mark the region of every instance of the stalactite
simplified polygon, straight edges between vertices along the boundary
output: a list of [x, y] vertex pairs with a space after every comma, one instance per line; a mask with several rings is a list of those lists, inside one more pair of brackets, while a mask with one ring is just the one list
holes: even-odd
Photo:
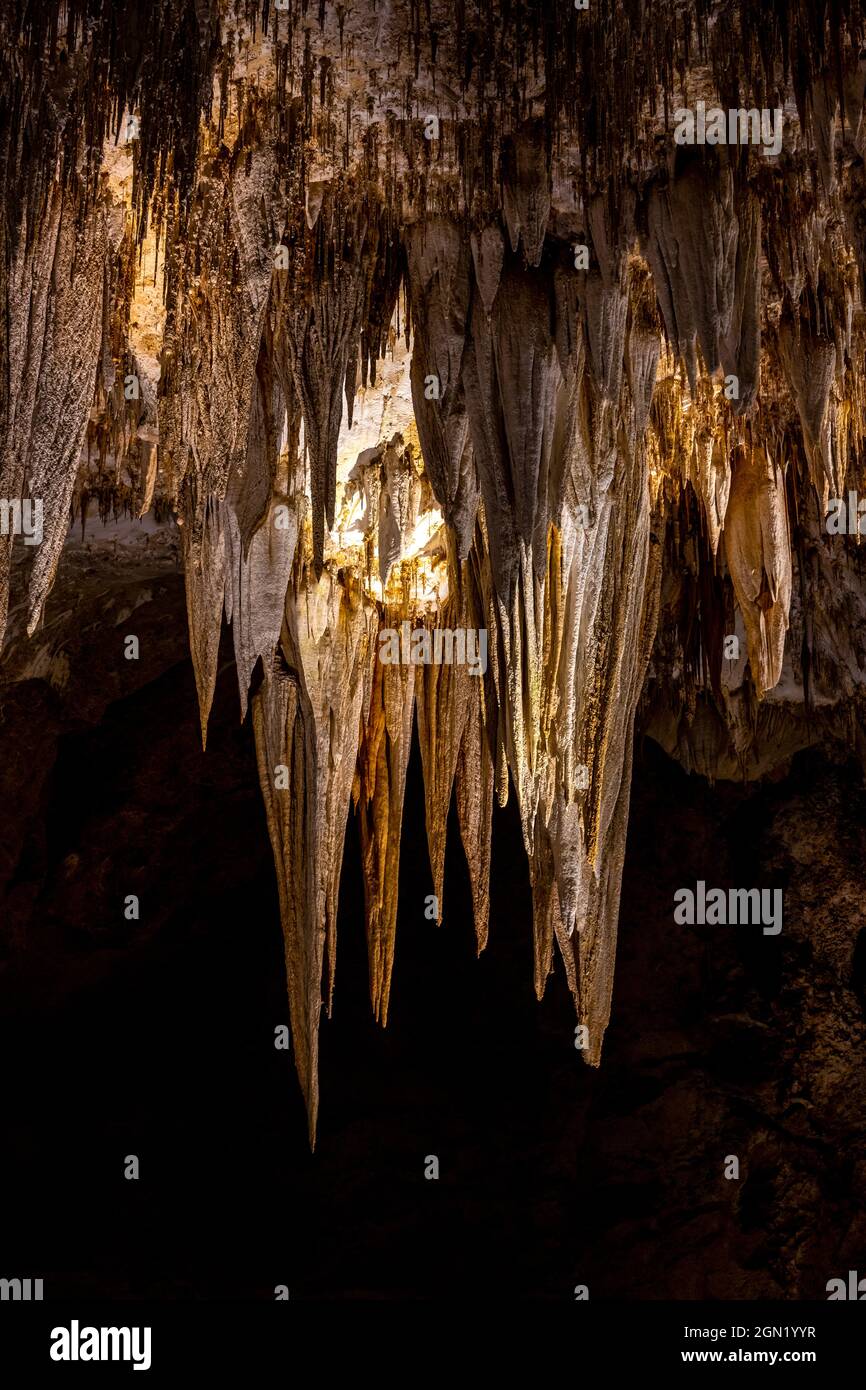
[[[374, 662], [369, 710], [364, 711], [364, 723], [353, 795], [358, 813], [364, 883], [371, 1002], [375, 1019], [385, 1027], [387, 1023], [396, 934], [400, 845], [404, 795], [411, 744], [415, 700], [416, 666]], [[402, 612], [388, 613], [382, 626], [396, 628], [402, 620]]]
[[195, 500], [186, 509], [187, 517], [202, 519], [188, 522], [181, 530], [183, 548], [187, 612], [190, 636], [190, 648], [198, 697], [203, 747], [206, 747], [207, 728], [216, 681], [222, 617], [226, 590], [226, 538], [220, 504], [212, 499], [204, 503], [202, 511]]
[[778, 683], [780, 679], [791, 597], [792, 577], [791, 548], [784, 479], [763, 448], [756, 447], [749, 451], [739, 448], [735, 457], [728, 510], [724, 534], [726, 559], [746, 628], [750, 665], [759, 697]]
[[803, 442], [814, 485], [823, 500], [831, 493], [838, 496], [841, 488], [840, 469], [841, 464], [834, 446], [832, 389], [837, 367], [836, 345], [825, 336], [814, 335], [806, 324], [784, 317], [779, 328], [779, 352], [796, 404], [803, 432]]
[[518, 131], [507, 141], [503, 154], [503, 213], [510, 239], [512, 251], [516, 252], [521, 241], [528, 265], [536, 268], [540, 263], [551, 203], [549, 166], [546, 154], [546, 143], [541, 122], [533, 122]]
[[[630, 795], [633, 721], [655, 633], [660, 571], [659, 547], [651, 540], [651, 510], [645, 458], [639, 441], [632, 456], [626, 458], [604, 506], [612, 513], [606, 524], [603, 514], [597, 525], [599, 533], [586, 574], [579, 577], [573, 602], [581, 602], [581, 639], [587, 644], [578, 667], [596, 665], [590, 686], [577, 668], [572, 678], [583, 730], [577, 745], [589, 770], [589, 795], [579, 827], [583, 852], [575, 861], [568, 858], [575, 817], [563, 791], [560, 797], [561, 842], [556, 845], [557, 866], [567, 891], [560, 887], [560, 921], [557, 934], [581, 1023], [588, 1029], [586, 1060], [598, 1066], [610, 1011], [620, 890]], [[597, 545], [605, 545], [601, 587], [596, 589], [599, 560]], [[615, 633], [615, 643], [607, 648], [606, 633]]]
[[588, 213], [596, 264], [588, 271], [583, 289], [588, 365], [603, 398], [615, 402], [619, 397], [624, 361], [623, 353], [629, 305], [627, 291], [627, 253], [634, 240], [634, 197], [628, 196], [616, 211], [616, 229], [612, 224], [612, 218], [605, 199], [599, 195], [591, 201]]
[[318, 1107], [318, 1032], [323, 996], [330, 1006], [336, 963], [337, 902], [346, 822], [359, 743], [361, 712], [369, 704], [374, 656], [375, 609], [359, 590], [344, 586], [327, 573], [318, 580], [306, 570], [297, 587], [289, 586], [278, 654], [252, 704], [260, 778], [277, 873], [284, 938], [295, 1063], [307, 1107], [311, 1142], [315, 1142]]
[[489, 532], [496, 588], [506, 602], [517, 576], [520, 541], [531, 547], [535, 568], [540, 571], [546, 562], [549, 458], [553, 442], [557, 392], [561, 378], [552, 326], [552, 284], [544, 274], [530, 275], [514, 263], [505, 268], [489, 325], [480, 298], [475, 300], [465, 356], [463, 376], [473, 449], [477, 465]]
[[478, 485], [461, 382], [461, 372], [470, 294], [470, 256], [465, 231], [452, 221], [439, 218], [409, 233], [408, 274], [415, 334], [411, 374], [413, 406], [428, 475], [445, 518], [457, 533], [459, 559], [465, 559], [471, 542], [478, 502]]
[[337, 445], [342, 414], [342, 396], [349, 356], [361, 329], [365, 284], [365, 256], [371, 255], [367, 239], [376, 236], [361, 216], [352, 229], [346, 229], [346, 238], [323, 248], [325, 263], [317, 273], [313, 297], [299, 298], [289, 312], [286, 334], [295, 387], [303, 410], [306, 446], [309, 452], [313, 521], [314, 566], [319, 574], [323, 567], [325, 525], [334, 526]]
[[685, 361], [693, 394], [696, 389], [698, 345], [707, 371], [711, 376], [721, 366], [721, 342], [730, 329], [734, 300], [738, 234], [731, 171], [719, 165], [714, 156], [702, 157], [687, 151], [691, 158], [683, 157], [668, 188], [653, 190], [648, 203], [648, 236], [646, 247], [669, 340]]
[[[199, 183], [196, 194], [195, 240], [188, 248], [179, 281], [177, 303], [171, 306], [160, 387], [160, 438], [177, 497], [188, 469], [193, 468], [198, 480], [196, 492], [201, 507], [208, 496], [224, 497], [231, 477], [246, 466], [250, 424], [255, 401], [257, 364], [274, 266], [274, 241], [266, 208], [273, 181], [273, 152], [265, 148], [254, 152], [234, 170], [225, 164]], [[185, 520], [198, 530], [202, 519], [200, 513]]]
[[[444, 907], [444, 872], [447, 824], [457, 766], [470, 706], [477, 698], [478, 679], [469, 673], [465, 665], [442, 664], [419, 667], [416, 677], [416, 691], [418, 731], [424, 777], [427, 837], [437, 909], [436, 921], [441, 923]], [[440, 618], [442, 628], [468, 628], [465, 608], [450, 598]]]
[[[79, 225], [74, 196], [56, 186], [45, 216], [31, 235], [19, 241], [7, 283], [7, 300], [10, 388], [0, 483], [2, 497], [38, 499], [44, 510], [44, 540], [37, 546], [27, 580], [27, 626], [30, 633], [37, 625], [54, 578], [67, 528], [71, 501], [90, 410], [96, 391], [96, 374], [103, 343], [107, 266], [110, 250], [103, 207], [92, 207], [83, 225]], [[13, 534], [11, 530], [0, 537], [0, 639], [5, 625]]]
[[455, 787], [460, 831], [469, 871], [477, 947], [480, 954], [487, 944], [489, 923], [492, 820], [494, 793], [494, 764], [482, 693], [480, 686], [475, 699], [471, 691], [455, 774]]
[[299, 505], [287, 505], [282, 499], [288, 495], [288, 487], [277, 490], [269, 502], [264, 522], [252, 537], [248, 551], [244, 549], [241, 525], [229, 501], [222, 504], [226, 551], [224, 604], [226, 620], [231, 623], [238, 676], [242, 718], [246, 715], [249, 686], [259, 658], [267, 667], [271, 665], [281, 630], [283, 606], [293, 566], [299, 526]]

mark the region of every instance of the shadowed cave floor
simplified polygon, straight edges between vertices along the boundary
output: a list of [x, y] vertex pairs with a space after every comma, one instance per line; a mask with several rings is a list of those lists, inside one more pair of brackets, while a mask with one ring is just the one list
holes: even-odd
[[[100, 669], [98, 639], [72, 656], [73, 681], [63, 698], [39, 681], [6, 689], [0, 731], [5, 854], [1, 872], [0, 1035], [4, 1052], [4, 1249], [8, 1270], [45, 1277], [47, 1298], [69, 1293], [173, 1299], [272, 1298], [275, 1283], [288, 1283], [292, 1298], [571, 1298], [575, 1283], [588, 1284], [591, 1298], [825, 1298], [826, 1279], [866, 1265], [866, 941], [863, 912], [866, 799], [858, 770], [826, 766], [816, 752], [798, 757], [786, 779], [748, 789], [690, 779], [651, 743], [638, 744], [613, 1011], [601, 1071], [584, 1068], [573, 1045], [575, 1017], [559, 965], [541, 1005], [532, 992], [529, 883], [515, 805], [495, 812], [490, 947], [476, 961], [468, 882], [455, 824], [451, 828], [442, 929], [422, 916], [430, 886], [417, 744], [410, 764], [403, 835], [397, 952], [389, 1029], [381, 1033], [369, 1014], [358, 836], [350, 814], [343, 871], [335, 1012], [322, 1026], [319, 1149], [311, 1156], [291, 1057], [272, 1048], [274, 1026], [288, 1020], [276, 892], [249, 726], [240, 727], [230, 643], [225, 642], [207, 754], [200, 753], [193, 677], [184, 646], [182, 578], [168, 575], [159, 600], [137, 615], [152, 668], [135, 673], [139, 689], [116, 688]], [[717, 885], [784, 885], [786, 922], [779, 939], [748, 929], [674, 927], [673, 891], [703, 878]], [[123, 921], [125, 893], [140, 893], [142, 922]], [[141, 1180], [124, 1181], [123, 1158], [139, 1155]], [[439, 1156], [441, 1180], [424, 1181], [424, 1156]], [[740, 1181], [722, 1177], [729, 1154], [740, 1157]], [[89, 696], [104, 681], [108, 707], [100, 714]]]

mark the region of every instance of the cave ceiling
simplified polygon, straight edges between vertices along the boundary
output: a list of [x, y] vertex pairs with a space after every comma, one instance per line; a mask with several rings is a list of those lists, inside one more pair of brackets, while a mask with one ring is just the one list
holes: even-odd
[[[0, 21], [0, 299], [0, 499], [39, 509], [39, 535], [0, 534], [0, 626], [7, 679], [28, 669], [71, 525], [142, 516], [179, 532], [203, 741], [215, 685], [223, 619], [232, 625], [241, 717], [250, 712], [280, 898], [295, 1063], [315, 1139], [320, 1011], [333, 1007], [338, 899], [347, 816], [360, 820], [372, 1011], [386, 1024], [395, 949], [400, 828], [413, 727], [419, 735], [435, 916], [442, 920], [446, 827], [453, 796], [471, 883], [478, 951], [487, 944], [492, 806], [517, 798], [533, 889], [534, 986], [540, 998], [557, 956], [573, 995], [587, 1063], [599, 1065], [610, 1007], [636, 723], [689, 768], [711, 778], [760, 777], [816, 738], [860, 755], [866, 636], [857, 488], [864, 486], [865, 17], [858, 0], [587, 0], [464, 0], [242, 3], [225, 0], [5, 0]], [[486, 634], [484, 672], [459, 662], [381, 661], [381, 637], [406, 625]]]

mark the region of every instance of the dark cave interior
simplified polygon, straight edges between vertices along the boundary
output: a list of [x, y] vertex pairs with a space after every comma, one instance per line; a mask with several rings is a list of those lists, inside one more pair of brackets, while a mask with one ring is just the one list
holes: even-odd
[[[625, 870], [614, 1011], [601, 1070], [580, 1066], [569, 990], [556, 972], [540, 1005], [531, 986], [530, 887], [514, 800], [494, 815], [490, 945], [476, 958], [467, 870], [451, 809], [443, 927], [423, 918], [430, 879], [417, 737], [410, 762], [402, 838], [395, 994], [387, 1030], [370, 1017], [357, 822], [350, 814], [341, 882], [339, 988], [333, 1017], [322, 1024], [323, 1103], [317, 1148], [312, 1155], [289, 1052], [274, 1050], [274, 1026], [286, 1021], [278, 908], [249, 725], [238, 725], [230, 646], [224, 644], [207, 753], [200, 752], [191, 666], [178, 640], [143, 686], [110, 702], [96, 723], [66, 717], [43, 685], [19, 685], [4, 711], [7, 744], [21, 755], [3, 764], [4, 804], [25, 809], [19, 857], [5, 897], [14, 924], [2, 963], [3, 1053], [24, 1063], [7, 1068], [2, 1178], [13, 1200], [3, 1223], [7, 1260], [43, 1268], [57, 1293], [188, 1299], [268, 1297], [283, 1282], [297, 1299], [569, 1297], [578, 1282], [605, 1299], [819, 1298], [827, 1270], [856, 1260], [866, 1247], [863, 1071], [851, 1062], [864, 1036], [863, 926], [858, 894], [866, 828], [866, 795], [856, 766], [827, 764], [816, 749], [796, 756], [786, 777], [746, 787], [689, 777], [647, 738], [638, 744]], [[762, 869], [785, 885], [786, 931], [775, 940], [741, 929], [671, 928], [672, 891], [714, 867], [719, 883], [759, 881]], [[39, 787], [22, 733], [25, 729], [54, 755]], [[122, 920], [123, 886], [134, 885], [146, 907], [140, 923]], [[123, 1157], [137, 1153], [146, 1182], [123, 1181]], [[826, 912], [820, 882], [832, 863], [835, 906]], [[743, 1181], [724, 1180], [726, 1155], [739, 1155]], [[440, 1182], [424, 1181], [426, 1155], [440, 1158]], [[181, 604], [181, 579], [162, 581]]]

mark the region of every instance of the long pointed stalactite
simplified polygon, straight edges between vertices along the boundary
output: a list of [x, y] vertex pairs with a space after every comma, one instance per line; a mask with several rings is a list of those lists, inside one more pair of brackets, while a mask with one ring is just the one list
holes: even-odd
[[[250, 711], [279, 892], [295, 1063], [316, 1142], [320, 1011], [335, 1006], [338, 901], [347, 815], [359, 821], [372, 1013], [386, 1025], [396, 958], [399, 845], [413, 731], [420, 744], [435, 920], [447, 923], [444, 856], [452, 799], [468, 866], [478, 951], [489, 941], [492, 808], [515, 796], [531, 873], [535, 988], [540, 998], [559, 955], [585, 1036], [583, 1059], [598, 1066], [610, 1012], [636, 725], [707, 776], [758, 776], [783, 723], [787, 751], [808, 742], [817, 721], [862, 750], [863, 637], [856, 490], [864, 478], [864, 17], [859, 3], [642, 0], [578, 10], [569, 2], [307, 5], [305, 0], [149, 0], [130, 17], [102, 0], [13, 0], [0, 18], [0, 292], [2, 296], [0, 501], [42, 506], [39, 544], [0, 535], [0, 632], [38, 634], [69, 526], [97, 502], [101, 516], [150, 514], [181, 529], [190, 639], [204, 741], [216, 682], [223, 619], [232, 625], [242, 718]], [[678, 142], [677, 113], [702, 107], [778, 118], [780, 141]], [[442, 632], [484, 635], [484, 662], [405, 660], [408, 632], [429, 644]], [[834, 499], [856, 509], [839, 535], [824, 524]]]

